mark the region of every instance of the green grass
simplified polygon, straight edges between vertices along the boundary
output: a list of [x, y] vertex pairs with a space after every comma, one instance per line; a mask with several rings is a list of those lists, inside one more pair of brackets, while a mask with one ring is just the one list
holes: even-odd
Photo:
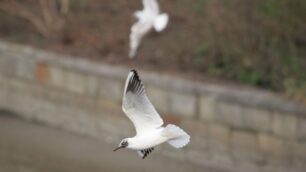
[[[206, 1], [217, 4], [217, 8], [213, 9], [216, 14], [221, 15], [218, 21], [207, 16], [206, 20], [210, 21], [210, 29], [206, 31], [207, 35], [205, 42], [209, 42], [209, 46], [202, 46], [205, 44], [199, 44], [194, 51], [194, 60], [199, 70], [204, 71], [213, 76], [218, 76], [269, 89], [305, 96], [306, 80], [306, 0], [271, 0], [259, 1], [255, 0], [245, 1], [241, 0], [229, 1], [220, 0], [216, 1], [210, 0]], [[214, 5], [209, 6], [207, 7], [214, 8]], [[218, 28], [222, 28], [222, 32], [220, 32]]]

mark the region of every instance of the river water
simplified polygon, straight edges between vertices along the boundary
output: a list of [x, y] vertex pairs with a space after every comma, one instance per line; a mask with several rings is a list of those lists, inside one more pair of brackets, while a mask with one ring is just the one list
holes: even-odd
[[156, 154], [143, 160], [139, 157], [136, 152], [129, 150], [124, 150], [116, 152], [112, 151], [113, 147], [99, 140], [49, 127], [40, 124], [24, 121], [16, 117], [12, 117], [8, 115], [4, 115], [0, 113], [0, 171], [3, 172], [92, 172], [131, 171], [138, 172], [143, 171], [147, 172], [152, 171], [171, 171], [175, 172], [186, 171], [206, 171], [200, 167], [196, 167], [187, 163], [180, 163], [164, 157], [158, 156], [158, 152], [152, 152]]

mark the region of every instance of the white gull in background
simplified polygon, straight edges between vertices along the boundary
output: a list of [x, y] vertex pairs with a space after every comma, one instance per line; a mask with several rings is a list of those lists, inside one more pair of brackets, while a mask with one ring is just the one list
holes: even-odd
[[163, 127], [163, 121], [158, 113], [146, 95], [144, 87], [136, 71], [135, 70], [131, 70], [126, 80], [123, 98], [123, 103], [122, 108], [126, 115], [133, 123], [136, 130], [136, 136], [130, 138], [126, 138], [121, 141], [119, 145], [114, 151], [123, 148], [128, 148], [134, 150], [136, 150], [143, 159], [153, 151], [155, 146], [165, 142], [176, 148], [181, 148], [189, 143], [190, 137], [187, 133], [178, 127], [172, 124], [169, 124], [165, 127]]
[[157, 0], [142, 0], [142, 1], [144, 8], [142, 11], [136, 11], [134, 14], [138, 20], [131, 28], [130, 39], [130, 46], [129, 57], [131, 58], [135, 57], [138, 48], [144, 35], [148, 33], [153, 27], [155, 31], [160, 32], [166, 28], [169, 19], [168, 14], [164, 13], [160, 14], [160, 11], [159, 6]]

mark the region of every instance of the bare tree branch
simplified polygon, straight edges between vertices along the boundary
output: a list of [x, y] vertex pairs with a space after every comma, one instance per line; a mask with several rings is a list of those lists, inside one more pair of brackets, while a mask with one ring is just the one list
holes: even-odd
[[17, 15], [17, 16], [25, 19], [32, 23], [34, 25], [38, 32], [47, 37], [49, 35], [48, 30], [45, 26], [42, 20], [38, 17], [25, 8], [14, 0], [12, 0], [8, 2], [10, 3], [1, 3], [0, 5], [0, 9], [5, 12], [9, 13], [13, 15]]
[[61, 9], [60, 10], [63, 15], [67, 15], [70, 9], [69, 10], [70, 7], [69, 0], [63, 0], [59, 1], [61, 2]]
[[52, 15], [49, 9], [48, 5], [47, 0], [38, 0], [39, 4], [41, 8], [42, 14], [46, 24], [48, 25], [46, 26], [50, 26], [52, 22], [53, 18], [52, 20]]
[[[46, 37], [50, 36], [52, 34], [50, 33], [58, 32], [62, 30], [65, 23], [65, 20], [64, 15], [66, 15], [69, 11], [69, 0], [61, 0], [59, 6], [60, 4], [60, 9], [57, 8], [56, 0], [35, 0], [38, 1], [39, 8], [40, 6], [39, 11], [34, 12], [29, 8], [28, 8], [21, 3], [17, 1], [13, 0], [4, 0], [0, 1], [0, 10], [25, 19], [29, 21], [36, 29], [39, 33]], [[37, 14], [37, 12], [42, 14], [41, 15]], [[41, 16], [43, 17], [38, 17]]]

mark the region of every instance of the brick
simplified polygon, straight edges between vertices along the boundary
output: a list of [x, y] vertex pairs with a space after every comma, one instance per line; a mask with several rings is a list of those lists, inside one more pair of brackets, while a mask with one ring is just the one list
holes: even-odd
[[259, 134], [258, 138], [260, 149], [264, 154], [271, 156], [282, 156], [285, 152], [285, 144], [283, 140], [278, 137], [272, 136], [274, 135], [263, 134]]
[[65, 83], [67, 78], [67, 74], [66, 70], [63, 69], [59, 67], [54, 66], [50, 66], [50, 83], [54, 86], [61, 88], [64, 88], [65, 87]]
[[65, 82], [65, 88], [68, 89], [68, 90], [78, 94], [84, 94], [85, 92], [86, 78], [84, 74], [76, 72], [77, 71], [67, 71], [66, 76], [67, 77]]
[[39, 104], [36, 102], [40, 102], [38, 100], [32, 97], [23, 95], [21, 90], [15, 90], [11, 91], [9, 96], [8, 97], [7, 102], [7, 106], [6, 108], [18, 114], [23, 115], [21, 116], [27, 119], [32, 119], [37, 110], [38, 107], [39, 109]]
[[300, 118], [298, 122], [298, 135], [300, 140], [306, 141], [306, 118]]
[[216, 105], [216, 120], [225, 124], [227, 124], [234, 127], [244, 127], [243, 123], [243, 119], [242, 115], [243, 115], [242, 107], [238, 106], [238, 105], [226, 103], [221, 102]]
[[99, 85], [98, 92], [99, 99], [101, 99], [105, 101], [110, 101], [117, 104], [120, 104], [122, 100], [124, 85], [119, 81], [111, 79], [106, 79], [102, 78]]
[[189, 120], [182, 120], [181, 125], [180, 123], [181, 128], [182, 128], [191, 136], [189, 145], [185, 148], [199, 151], [203, 151], [209, 148], [209, 124], [206, 123], [201, 121]]
[[219, 152], [228, 151], [229, 149], [230, 133], [230, 129], [227, 127], [222, 125], [216, 124], [212, 124], [210, 125], [209, 126], [209, 145], [210, 149], [213, 149]]
[[[255, 163], [251, 161], [248, 161], [247, 159], [243, 159], [239, 161], [238, 160], [236, 168], [238, 168], [242, 171], [246, 171], [259, 172], [263, 170], [259, 168], [261, 167], [258, 164], [258, 163], [255, 162]], [[271, 172], [270, 170], [269, 172]]]
[[289, 166], [293, 163], [294, 159], [294, 146], [292, 143], [282, 139], [276, 136], [265, 134], [260, 134], [259, 137], [260, 150], [262, 151], [265, 156], [265, 162], [270, 165], [273, 166]]
[[[66, 129], [66, 130], [75, 131], [79, 133], [86, 133], [83, 131], [88, 129], [90, 125], [89, 122], [85, 127], [85, 124], [86, 120], [90, 119], [90, 115], [86, 112], [82, 109], [74, 106], [67, 106], [64, 104], [59, 104], [41, 99], [38, 103], [40, 107], [40, 108], [37, 109], [35, 114], [34, 119], [35, 120], [42, 122], [47, 123], [53, 126], [62, 127]], [[88, 115], [87, 117], [85, 116]]]
[[300, 160], [306, 162], [306, 142], [297, 142], [299, 143], [295, 143], [294, 150], [295, 157]]
[[193, 134], [191, 135], [196, 135], [202, 137], [208, 137], [209, 131], [210, 126], [209, 128], [209, 126], [210, 124], [206, 122], [195, 120], [185, 119], [187, 120], [182, 120], [181, 123], [182, 128], [186, 129], [187, 130]]
[[87, 75], [86, 78], [85, 93], [92, 97], [98, 97], [98, 96], [99, 80], [97, 76], [89, 75]]
[[263, 155], [259, 150], [259, 144], [257, 139], [257, 135], [251, 132], [241, 131], [234, 131], [231, 138], [231, 147], [233, 148], [232, 151], [234, 158], [239, 161], [241, 160], [245, 161], [246, 160], [252, 161], [258, 163], [263, 160]]
[[306, 168], [306, 165], [305, 160], [296, 160], [294, 161], [292, 166], [296, 169], [299, 169], [295, 171], [300, 172], [304, 172]]
[[17, 65], [17, 61], [16, 57], [15, 57], [8, 53], [6, 53], [0, 57], [0, 73], [5, 76], [11, 76], [9, 77], [15, 76], [16, 72]]
[[36, 64], [34, 60], [30, 58], [23, 57], [18, 59], [16, 73], [17, 77], [23, 78], [29, 80], [35, 80], [35, 74]]
[[233, 146], [238, 148], [253, 149], [258, 149], [258, 145], [256, 135], [254, 133], [243, 131], [234, 131], [232, 134], [232, 140]]
[[210, 160], [211, 162], [219, 167], [221, 167], [225, 168], [233, 165], [234, 163], [234, 161], [229, 151], [221, 151], [223, 152], [212, 150], [214, 149], [210, 149], [209, 156], [210, 154]]
[[193, 163], [203, 166], [205, 164], [209, 164], [207, 163], [211, 164], [208, 162], [211, 162], [211, 158], [210, 154], [209, 154], [206, 152], [192, 151], [188, 151], [186, 154], [186, 160]]
[[[105, 134], [106, 138], [103, 138], [109, 143], [113, 142], [111, 140], [115, 141], [116, 144], [118, 144], [117, 142], [123, 138], [136, 132], [133, 126], [134, 125], [131, 125], [130, 121], [126, 120], [126, 116], [125, 118], [124, 115], [120, 115], [120, 117], [114, 117], [114, 114], [110, 115], [107, 113], [102, 116], [96, 115], [94, 116], [100, 117], [100, 120], [96, 121], [96, 125], [101, 132], [101, 133]], [[118, 126], [122, 126], [120, 127], [118, 129]], [[124, 128], [124, 130], [121, 129]]]
[[252, 108], [244, 108], [243, 120], [246, 128], [252, 129], [256, 131], [263, 132], [270, 132], [272, 129], [271, 125], [272, 121], [272, 113], [269, 111]]
[[295, 139], [297, 136], [297, 117], [293, 115], [287, 114], [274, 113], [273, 116], [273, 121], [272, 125], [274, 134], [289, 139]]
[[304, 172], [302, 171], [296, 171], [292, 169], [292, 166], [291, 168], [287, 166], [284, 166], [284, 164], [276, 164], [278, 165], [271, 163], [267, 163], [269, 164], [265, 164], [261, 170], [261, 171], [270, 172]]
[[196, 98], [194, 95], [182, 93], [172, 92], [170, 93], [169, 108], [171, 114], [173, 114], [188, 117], [194, 117], [195, 115], [196, 102]]
[[295, 143], [294, 150], [293, 149], [294, 154], [294, 158], [293, 165], [294, 166], [298, 168], [303, 169], [304, 172], [306, 168], [306, 142], [297, 142], [299, 143]]
[[158, 111], [165, 112], [169, 112], [169, 95], [167, 90], [161, 89], [157, 87], [152, 86], [148, 86], [147, 88], [146, 86], [146, 91], [149, 98], [153, 105], [155, 106]]
[[216, 102], [215, 97], [211, 96], [201, 96], [200, 99], [200, 106], [199, 108], [200, 118], [207, 121], [212, 121], [214, 118], [215, 114], [215, 110]]
[[177, 151], [174, 149], [169, 149], [168, 145], [167, 148], [165, 145], [161, 145], [160, 147], [161, 151], [162, 154], [172, 159], [174, 159], [180, 161], [184, 161], [185, 159], [185, 153], [182, 151]]
[[7, 80], [4, 76], [3, 78], [0, 74], [0, 107], [6, 107], [7, 103], [8, 93], [8, 88], [9, 88], [7, 83], [9, 82]]
[[37, 64], [36, 69], [36, 77], [38, 81], [39, 82], [43, 84], [46, 84], [48, 82], [49, 78], [49, 69], [47, 64], [39, 63], [41, 64]]

